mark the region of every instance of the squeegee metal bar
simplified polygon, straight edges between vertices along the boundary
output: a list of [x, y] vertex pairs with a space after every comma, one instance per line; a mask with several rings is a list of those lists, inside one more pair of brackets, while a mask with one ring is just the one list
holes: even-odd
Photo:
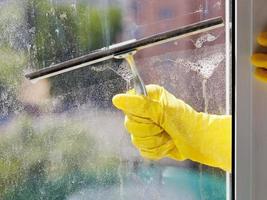
[[182, 38], [193, 35], [203, 32], [209, 31], [224, 26], [223, 19], [220, 17], [210, 19], [206, 20], [185, 26], [169, 31], [157, 34], [137, 40], [113, 47], [109, 47], [100, 49], [92, 52], [86, 55], [79, 57], [60, 63], [47, 67], [37, 71], [26, 74], [25, 77], [30, 80], [35, 81], [46, 78], [50, 77], [80, 68], [97, 63], [111, 59], [118, 55], [125, 53], [125, 52], [136, 51], [150, 47]]

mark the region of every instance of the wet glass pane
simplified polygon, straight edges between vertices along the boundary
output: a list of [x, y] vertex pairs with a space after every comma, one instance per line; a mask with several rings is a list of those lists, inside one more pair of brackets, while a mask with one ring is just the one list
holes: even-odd
[[[180, 162], [167, 159], [153, 162], [142, 158], [131, 143], [130, 138], [123, 125], [124, 115], [112, 105], [111, 99], [115, 94], [125, 92], [129, 89], [129, 81], [132, 76], [127, 63], [122, 60], [111, 60], [79, 69], [40, 81], [34, 84], [24, 78], [24, 74], [39, 69], [86, 54], [94, 50], [133, 38], [140, 38], [218, 16], [224, 17], [224, 0], [168, 0], [164, 1], [150, 0], [98, 0], [0, 0], [0, 199], [10, 200], [33, 199], [66, 199], [71, 200], [94, 199], [126, 200], [147, 199], [163, 200], [180, 199], [226, 199], [225, 172], [217, 169], [189, 161]], [[157, 46], [136, 53], [135, 60], [141, 76], [146, 84], [157, 84], [163, 86], [169, 91], [199, 111], [217, 114], [225, 114], [225, 31], [223, 27], [215, 30]]]

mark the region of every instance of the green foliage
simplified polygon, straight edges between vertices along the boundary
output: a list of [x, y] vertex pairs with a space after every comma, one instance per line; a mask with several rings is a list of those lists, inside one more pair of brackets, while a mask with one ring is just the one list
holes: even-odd
[[[70, 5], [59, 4], [53, 5], [50, 1], [46, 0], [41, 1], [35, 0], [28, 0], [28, 20], [30, 25], [35, 31], [33, 35], [33, 43], [31, 51], [32, 57], [35, 61], [34, 67], [39, 68], [46, 67], [53, 63], [58, 63], [69, 59], [75, 57], [83, 55], [91, 51], [116, 42], [116, 38], [121, 31], [122, 18], [120, 9], [114, 6], [103, 8], [96, 7], [81, 3], [77, 3], [75, 8]], [[51, 94], [56, 95], [60, 95], [74, 91], [80, 88], [86, 88], [93, 84], [97, 84], [101, 80], [108, 80], [116, 78], [115, 73], [103, 74], [101, 72], [101, 77], [94, 75], [96, 74], [87, 68], [86, 70], [81, 69], [74, 72], [64, 74], [64, 76], [59, 76], [50, 79], [52, 84], [51, 89]], [[71, 103], [78, 94], [72, 94], [67, 98], [65, 103]], [[78, 96], [78, 100], [83, 97]]]
[[53, 5], [50, 1], [46, 0], [41, 1], [35, 0], [28, 0], [28, 19], [30, 26], [34, 28], [35, 32], [33, 36], [34, 42], [33, 49], [32, 49], [35, 54], [36, 63], [38, 68], [42, 68], [54, 63], [69, 59], [73, 57], [87, 53], [92, 50], [103, 47], [109, 38], [110, 38], [109, 44], [115, 42], [116, 36], [121, 32], [121, 10], [115, 7], [98, 8], [84, 4], [78, 4], [75, 8], [69, 5], [69, 6], [63, 4]]
[[23, 53], [11, 49], [11, 48], [5, 47], [7, 48], [0, 48], [0, 82], [4, 83], [7, 85], [17, 85], [21, 79], [22, 75], [22, 68], [23, 70], [25, 63], [26, 65], [26, 59]]
[[17, 39], [16, 35], [18, 31], [24, 22], [23, 20], [24, 18], [23, 9], [21, 3], [17, 3], [11, 0], [8, 4], [4, 4], [0, 6], [0, 64], [0, 83], [6, 85], [14, 86], [19, 84], [22, 76], [22, 71], [26, 63], [26, 58], [25, 53], [21, 50], [16, 49], [16, 39]]
[[[110, 156], [97, 155], [97, 145], [92, 134], [88, 132], [87, 128], [68, 120], [66, 123], [34, 120], [27, 116], [23, 116], [10, 123], [10, 127], [0, 131], [0, 199], [63, 199], [69, 194], [81, 188], [90, 185], [107, 184], [113, 184], [118, 182], [117, 172], [118, 162], [117, 158]], [[84, 54], [95, 49], [114, 42], [121, 29], [121, 11], [115, 7], [103, 9], [93, 7], [83, 4], [77, 4], [76, 8], [62, 4], [54, 5], [48, 0], [26, 0], [26, 7], [14, 3], [9, 3], [0, 8], [0, 32], [4, 33], [0, 38], [0, 91], [2, 95], [5, 90], [12, 92], [12, 101], [16, 102], [15, 94], [17, 90], [11, 88], [18, 86], [24, 74], [23, 69], [30, 63], [37, 69]], [[89, 85], [96, 84], [99, 79], [111, 78], [109, 75], [102, 77], [85, 70], [59, 78], [52, 79], [52, 93], [57, 94], [68, 93], [74, 88], [79, 88], [81, 83]], [[19, 29], [21, 24], [28, 25], [29, 49], [20, 48], [12, 43], [16, 41], [13, 28]], [[1, 111], [7, 107], [6, 103], [11, 103], [11, 98], [7, 99], [2, 98], [0, 104]], [[18, 104], [14, 103], [14, 110]], [[26, 35], [20, 35], [21, 39]]]
[[[67, 60], [71, 58], [83, 55], [91, 51], [116, 42], [116, 38], [121, 31], [122, 22], [121, 10], [117, 7], [113, 6], [101, 8], [81, 3], [77, 3], [76, 7], [66, 4], [54, 4], [49, 0], [28, 0], [19, 2], [11, 0], [9, 3], [0, 7], [0, 30], [1, 34], [0, 41], [0, 83], [8, 87], [19, 86], [24, 77], [24, 69], [30, 65], [33, 68], [38, 69], [49, 66], [51, 64]], [[111, 73], [104, 73], [100, 76], [88, 69], [84, 70], [77, 70], [73, 73], [69, 73], [50, 79], [52, 84], [51, 90], [51, 94], [56, 95], [60, 95], [71, 92], [80, 88], [86, 88], [93, 84], [97, 84], [100, 80], [108, 80], [117, 78], [115, 74]], [[78, 94], [73, 94], [66, 99], [64, 103], [71, 103]], [[78, 99], [83, 98], [78, 95]]]
[[67, 122], [63, 123], [43, 121], [39, 122], [47, 124], [44, 128], [40, 128], [41, 124], [33, 124], [30, 118], [25, 116], [17, 121], [15, 126], [8, 129], [1, 133], [0, 138], [0, 198], [9, 199], [63, 199], [69, 194], [88, 185], [106, 185], [113, 184], [118, 182], [117, 172], [118, 162], [117, 158], [107, 157], [104, 160], [103, 155], [96, 154], [97, 150], [97, 145], [92, 135], [88, 132], [86, 128], [79, 124]]
[[16, 37], [14, 36], [18, 33], [16, 32], [24, 23], [24, 9], [21, 2], [11, 0], [7, 2], [9, 3], [1, 3], [0, 10], [0, 48], [6, 47], [10, 48], [14, 47], [13, 45], [15, 41], [14, 41]]
[[20, 49], [16, 48], [17, 37], [16, 34], [18, 34], [21, 24], [23, 24], [23, 13], [20, 3], [16, 4], [12, 1], [10, 3], [1, 5], [0, 8], [0, 97], [0, 120], [13, 111], [15, 107], [18, 107], [17, 102], [16, 93], [19, 86], [23, 77], [23, 70], [27, 62], [27, 59], [24, 51]]

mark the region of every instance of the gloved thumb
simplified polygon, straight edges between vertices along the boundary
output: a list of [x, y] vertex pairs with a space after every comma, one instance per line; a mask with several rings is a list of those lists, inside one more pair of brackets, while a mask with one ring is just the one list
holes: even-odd
[[136, 116], [150, 119], [156, 123], [160, 123], [160, 121], [162, 114], [162, 108], [159, 102], [149, 99], [149, 97], [139, 95], [123, 94], [118, 94], [113, 97], [112, 101], [114, 105], [114, 106], [128, 114], [130, 114]]

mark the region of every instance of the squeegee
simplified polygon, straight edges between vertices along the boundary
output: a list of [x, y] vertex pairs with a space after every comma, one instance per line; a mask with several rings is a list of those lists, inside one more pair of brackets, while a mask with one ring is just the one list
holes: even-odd
[[136, 40], [131, 40], [106, 47], [94, 51], [86, 55], [82, 56], [66, 61], [56, 64], [50, 66], [37, 71], [26, 74], [25, 77], [33, 82], [58, 75], [67, 72], [84, 67], [101, 62], [111, 59], [125, 59], [128, 63], [131, 69], [133, 75], [134, 87], [137, 94], [147, 95], [143, 81], [140, 76], [134, 62], [134, 58], [133, 56], [137, 51], [175, 40], [215, 29], [224, 26], [223, 19], [220, 17], [210, 19], [195, 23], [172, 30], [156, 34]]

